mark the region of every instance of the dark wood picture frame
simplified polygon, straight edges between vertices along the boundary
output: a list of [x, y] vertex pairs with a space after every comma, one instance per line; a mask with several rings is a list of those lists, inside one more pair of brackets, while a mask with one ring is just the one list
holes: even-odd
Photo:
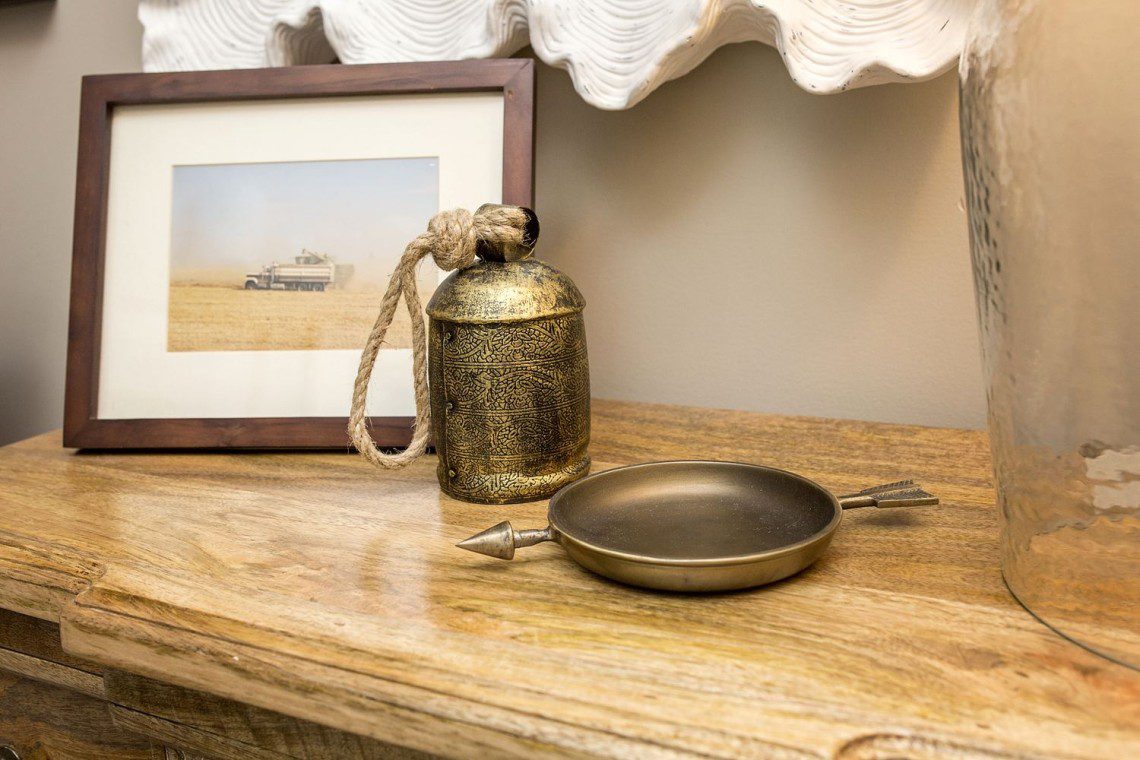
[[[314, 65], [265, 69], [86, 76], [83, 80], [80, 118], [63, 443], [65, 447], [91, 449], [193, 448], [350, 448], [346, 417], [143, 419], [98, 419], [97, 410], [112, 111], [116, 106], [131, 105], [405, 94], [430, 94], [502, 91], [504, 100], [503, 162], [503, 203], [533, 207], [535, 63], [527, 58], [472, 61], [351, 65]], [[409, 444], [414, 417], [371, 417], [371, 432], [380, 445], [395, 447]]]

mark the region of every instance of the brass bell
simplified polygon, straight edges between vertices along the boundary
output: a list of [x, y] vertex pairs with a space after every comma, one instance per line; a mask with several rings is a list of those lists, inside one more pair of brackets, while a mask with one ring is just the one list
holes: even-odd
[[522, 245], [497, 247], [480, 243], [476, 263], [451, 273], [438, 287], [427, 305], [432, 433], [439, 461], [438, 474], [441, 489], [451, 497], [473, 502], [503, 504], [547, 498], [564, 485], [587, 474], [589, 467], [590, 386], [583, 315], [584, 299], [572, 281], [557, 269], [531, 256], [540, 229], [536, 215], [527, 209], [526, 235]]

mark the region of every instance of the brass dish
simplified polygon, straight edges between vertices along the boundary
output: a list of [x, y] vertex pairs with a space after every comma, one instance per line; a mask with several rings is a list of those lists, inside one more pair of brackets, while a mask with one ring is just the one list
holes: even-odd
[[938, 499], [907, 480], [837, 497], [807, 478], [783, 470], [756, 465], [709, 461], [681, 461], [640, 464], [600, 472], [563, 487], [550, 501], [548, 512], [549, 525], [543, 529], [517, 530], [506, 520], [456, 545], [462, 548], [502, 559], [512, 559], [517, 548], [555, 540], [583, 567], [619, 582], [659, 590], [695, 592], [723, 591], [763, 585], [791, 576], [812, 564], [829, 545], [846, 509], [870, 506], [882, 508], [938, 504]]

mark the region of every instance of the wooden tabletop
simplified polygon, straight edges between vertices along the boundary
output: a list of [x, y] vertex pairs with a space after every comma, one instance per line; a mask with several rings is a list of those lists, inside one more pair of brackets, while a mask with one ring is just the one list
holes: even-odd
[[986, 437], [979, 432], [597, 401], [594, 408], [594, 468], [658, 459], [705, 458], [767, 463], [801, 472], [838, 492], [912, 476], [943, 499], [939, 509], [850, 512], [825, 558], [803, 574], [765, 589], [697, 597], [639, 591], [588, 574], [551, 543], [528, 550], [509, 563], [459, 551], [452, 543], [507, 517], [518, 527], [543, 527], [545, 504], [493, 507], [460, 503], [439, 494], [431, 456], [400, 472], [378, 472], [350, 454], [228, 453], [77, 454], [62, 449], [55, 433], [0, 449], [0, 607], [60, 622], [67, 651], [114, 667], [406, 746], [454, 757], [608, 756], [612, 757], [741, 756], [805, 758], [1073, 756], [1112, 759], [1140, 756], [1140, 675], [1057, 637], [1018, 606], [1003, 586], [998, 566], [997, 525]]

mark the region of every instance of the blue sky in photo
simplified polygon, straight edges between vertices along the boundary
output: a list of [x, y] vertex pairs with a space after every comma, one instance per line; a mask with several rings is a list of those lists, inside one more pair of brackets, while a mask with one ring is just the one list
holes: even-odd
[[407, 242], [425, 229], [428, 219], [438, 211], [438, 161], [437, 157], [181, 166], [173, 167], [171, 270], [227, 267], [254, 270], [273, 261], [287, 262], [304, 248], [334, 255], [337, 261], [390, 272]]

